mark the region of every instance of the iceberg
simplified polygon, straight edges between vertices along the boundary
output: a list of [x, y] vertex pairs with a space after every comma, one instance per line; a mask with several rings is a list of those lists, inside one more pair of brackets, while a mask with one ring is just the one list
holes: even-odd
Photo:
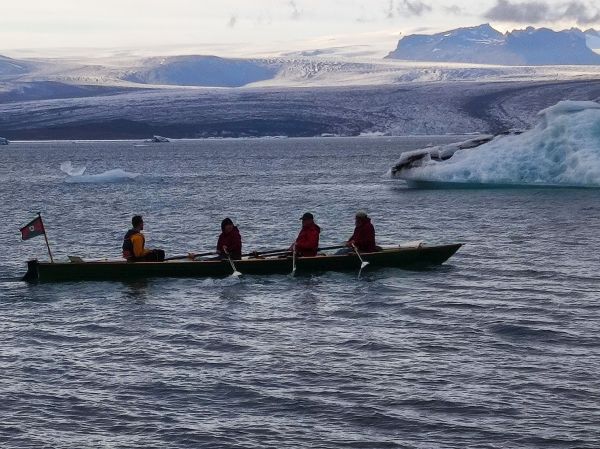
[[60, 164], [60, 170], [70, 176], [80, 176], [84, 174], [86, 170], [86, 166], [78, 167], [74, 166], [71, 161], [67, 161]]
[[562, 101], [538, 113], [539, 121], [535, 127], [526, 131], [511, 131], [495, 136], [483, 136], [456, 144], [437, 146], [403, 153], [390, 172], [393, 178], [404, 180], [409, 187], [422, 188], [516, 187], [600, 187], [600, 104], [592, 101]]
[[166, 143], [171, 141], [167, 138], [162, 136], [155, 135], [151, 138], [144, 141], [146, 142], [159, 143]]
[[139, 173], [133, 173], [127, 172], [121, 169], [113, 169], [102, 173], [90, 175], [81, 175], [71, 176], [66, 179], [66, 183], [114, 183], [125, 182], [133, 180], [139, 176]]
[[112, 169], [99, 174], [85, 175], [86, 168], [85, 166], [77, 167], [72, 164], [70, 160], [65, 162], [61, 163], [60, 168], [61, 171], [68, 175], [64, 182], [71, 183], [114, 183], [130, 181], [138, 177], [141, 174], [127, 172], [121, 169]]

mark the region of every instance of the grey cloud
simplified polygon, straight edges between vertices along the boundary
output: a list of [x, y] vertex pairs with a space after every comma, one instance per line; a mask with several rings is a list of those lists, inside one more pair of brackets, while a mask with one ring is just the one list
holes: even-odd
[[600, 22], [600, 11], [597, 7], [592, 7], [583, 1], [575, 0], [556, 5], [550, 5], [544, 1], [535, 1], [513, 2], [509, 0], [497, 0], [496, 5], [486, 12], [484, 17], [491, 20], [532, 24], [537, 24], [543, 22], [553, 22], [561, 20], [574, 20], [577, 24], [588, 25]]
[[432, 8], [430, 5], [420, 0], [390, 0], [385, 11], [386, 18], [391, 19], [400, 16], [420, 16], [427, 12], [431, 12]]
[[450, 14], [459, 15], [465, 14], [465, 10], [461, 7], [457, 5], [452, 5], [450, 6], [446, 6], [443, 8], [445, 12]]
[[580, 1], [571, 1], [564, 6], [566, 6], [564, 14], [567, 18], [573, 19], [579, 24], [587, 25], [591, 24], [600, 23], [600, 10], [596, 8], [595, 11], [588, 7], [587, 5]]
[[492, 20], [523, 23], [537, 23], [548, 20], [548, 16], [550, 12], [549, 6], [546, 3], [535, 1], [519, 3], [512, 3], [508, 0], [498, 0], [495, 6], [485, 13], [485, 18]]
[[299, 19], [302, 14], [295, 0], [289, 0], [288, 4], [292, 10], [291, 17], [291, 18], [295, 20]]

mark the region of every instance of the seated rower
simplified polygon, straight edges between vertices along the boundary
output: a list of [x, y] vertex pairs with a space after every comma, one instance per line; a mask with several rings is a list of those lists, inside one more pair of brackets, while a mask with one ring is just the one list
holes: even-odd
[[225, 218], [221, 224], [222, 233], [219, 235], [217, 246], [217, 253], [221, 259], [227, 259], [227, 253], [234, 260], [240, 260], [242, 256], [242, 240], [238, 228], [235, 226], [230, 218]]
[[337, 254], [348, 254], [354, 252], [354, 246], [360, 252], [374, 252], [379, 251], [382, 249], [375, 244], [375, 231], [370, 218], [364, 211], [358, 211], [355, 216], [355, 229], [353, 234], [346, 243], [347, 249], [340, 250]]
[[319, 244], [320, 227], [314, 222], [314, 216], [310, 213], [306, 212], [301, 218], [302, 224], [302, 228], [294, 244], [289, 248], [293, 251], [295, 246], [296, 256], [299, 257], [313, 257], [317, 255]]
[[134, 227], [127, 232], [124, 238], [122, 249], [124, 258], [131, 262], [152, 261], [164, 261], [165, 257], [165, 252], [160, 249], [155, 249], [151, 250], [145, 248], [145, 237], [141, 231], [144, 229], [143, 217], [137, 215], [132, 218], [132, 226]]

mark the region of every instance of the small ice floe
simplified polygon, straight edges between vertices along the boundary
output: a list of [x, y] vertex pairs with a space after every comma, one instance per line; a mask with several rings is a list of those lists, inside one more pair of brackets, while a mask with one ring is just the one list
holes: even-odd
[[171, 141], [167, 138], [162, 136], [156, 135], [155, 134], [152, 138], [145, 140], [145, 142], [160, 143], [167, 143]]
[[524, 132], [512, 131], [493, 136], [489, 135], [454, 144], [437, 146], [403, 153], [390, 172], [392, 177], [406, 181], [409, 187], [439, 188], [502, 187], [600, 187], [600, 104], [592, 101], [562, 101], [539, 112], [539, 123], [533, 128]]
[[76, 167], [69, 161], [61, 163], [60, 168], [61, 170], [69, 176], [64, 181], [68, 183], [114, 183], [131, 181], [137, 178], [141, 174], [127, 172], [121, 169], [113, 169], [97, 174], [84, 174], [86, 170], [86, 166]]

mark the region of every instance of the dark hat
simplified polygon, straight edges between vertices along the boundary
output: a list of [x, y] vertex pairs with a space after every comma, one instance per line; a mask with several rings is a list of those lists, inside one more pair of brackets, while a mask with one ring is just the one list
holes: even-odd
[[234, 224], [230, 218], [225, 218], [224, 220], [223, 218], [221, 225], [221, 229], [224, 230], [225, 226], [229, 224], [233, 225]]
[[308, 212], [305, 212], [301, 218], [302, 221], [307, 220], [313, 220], [314, 218], [313, 214]]

